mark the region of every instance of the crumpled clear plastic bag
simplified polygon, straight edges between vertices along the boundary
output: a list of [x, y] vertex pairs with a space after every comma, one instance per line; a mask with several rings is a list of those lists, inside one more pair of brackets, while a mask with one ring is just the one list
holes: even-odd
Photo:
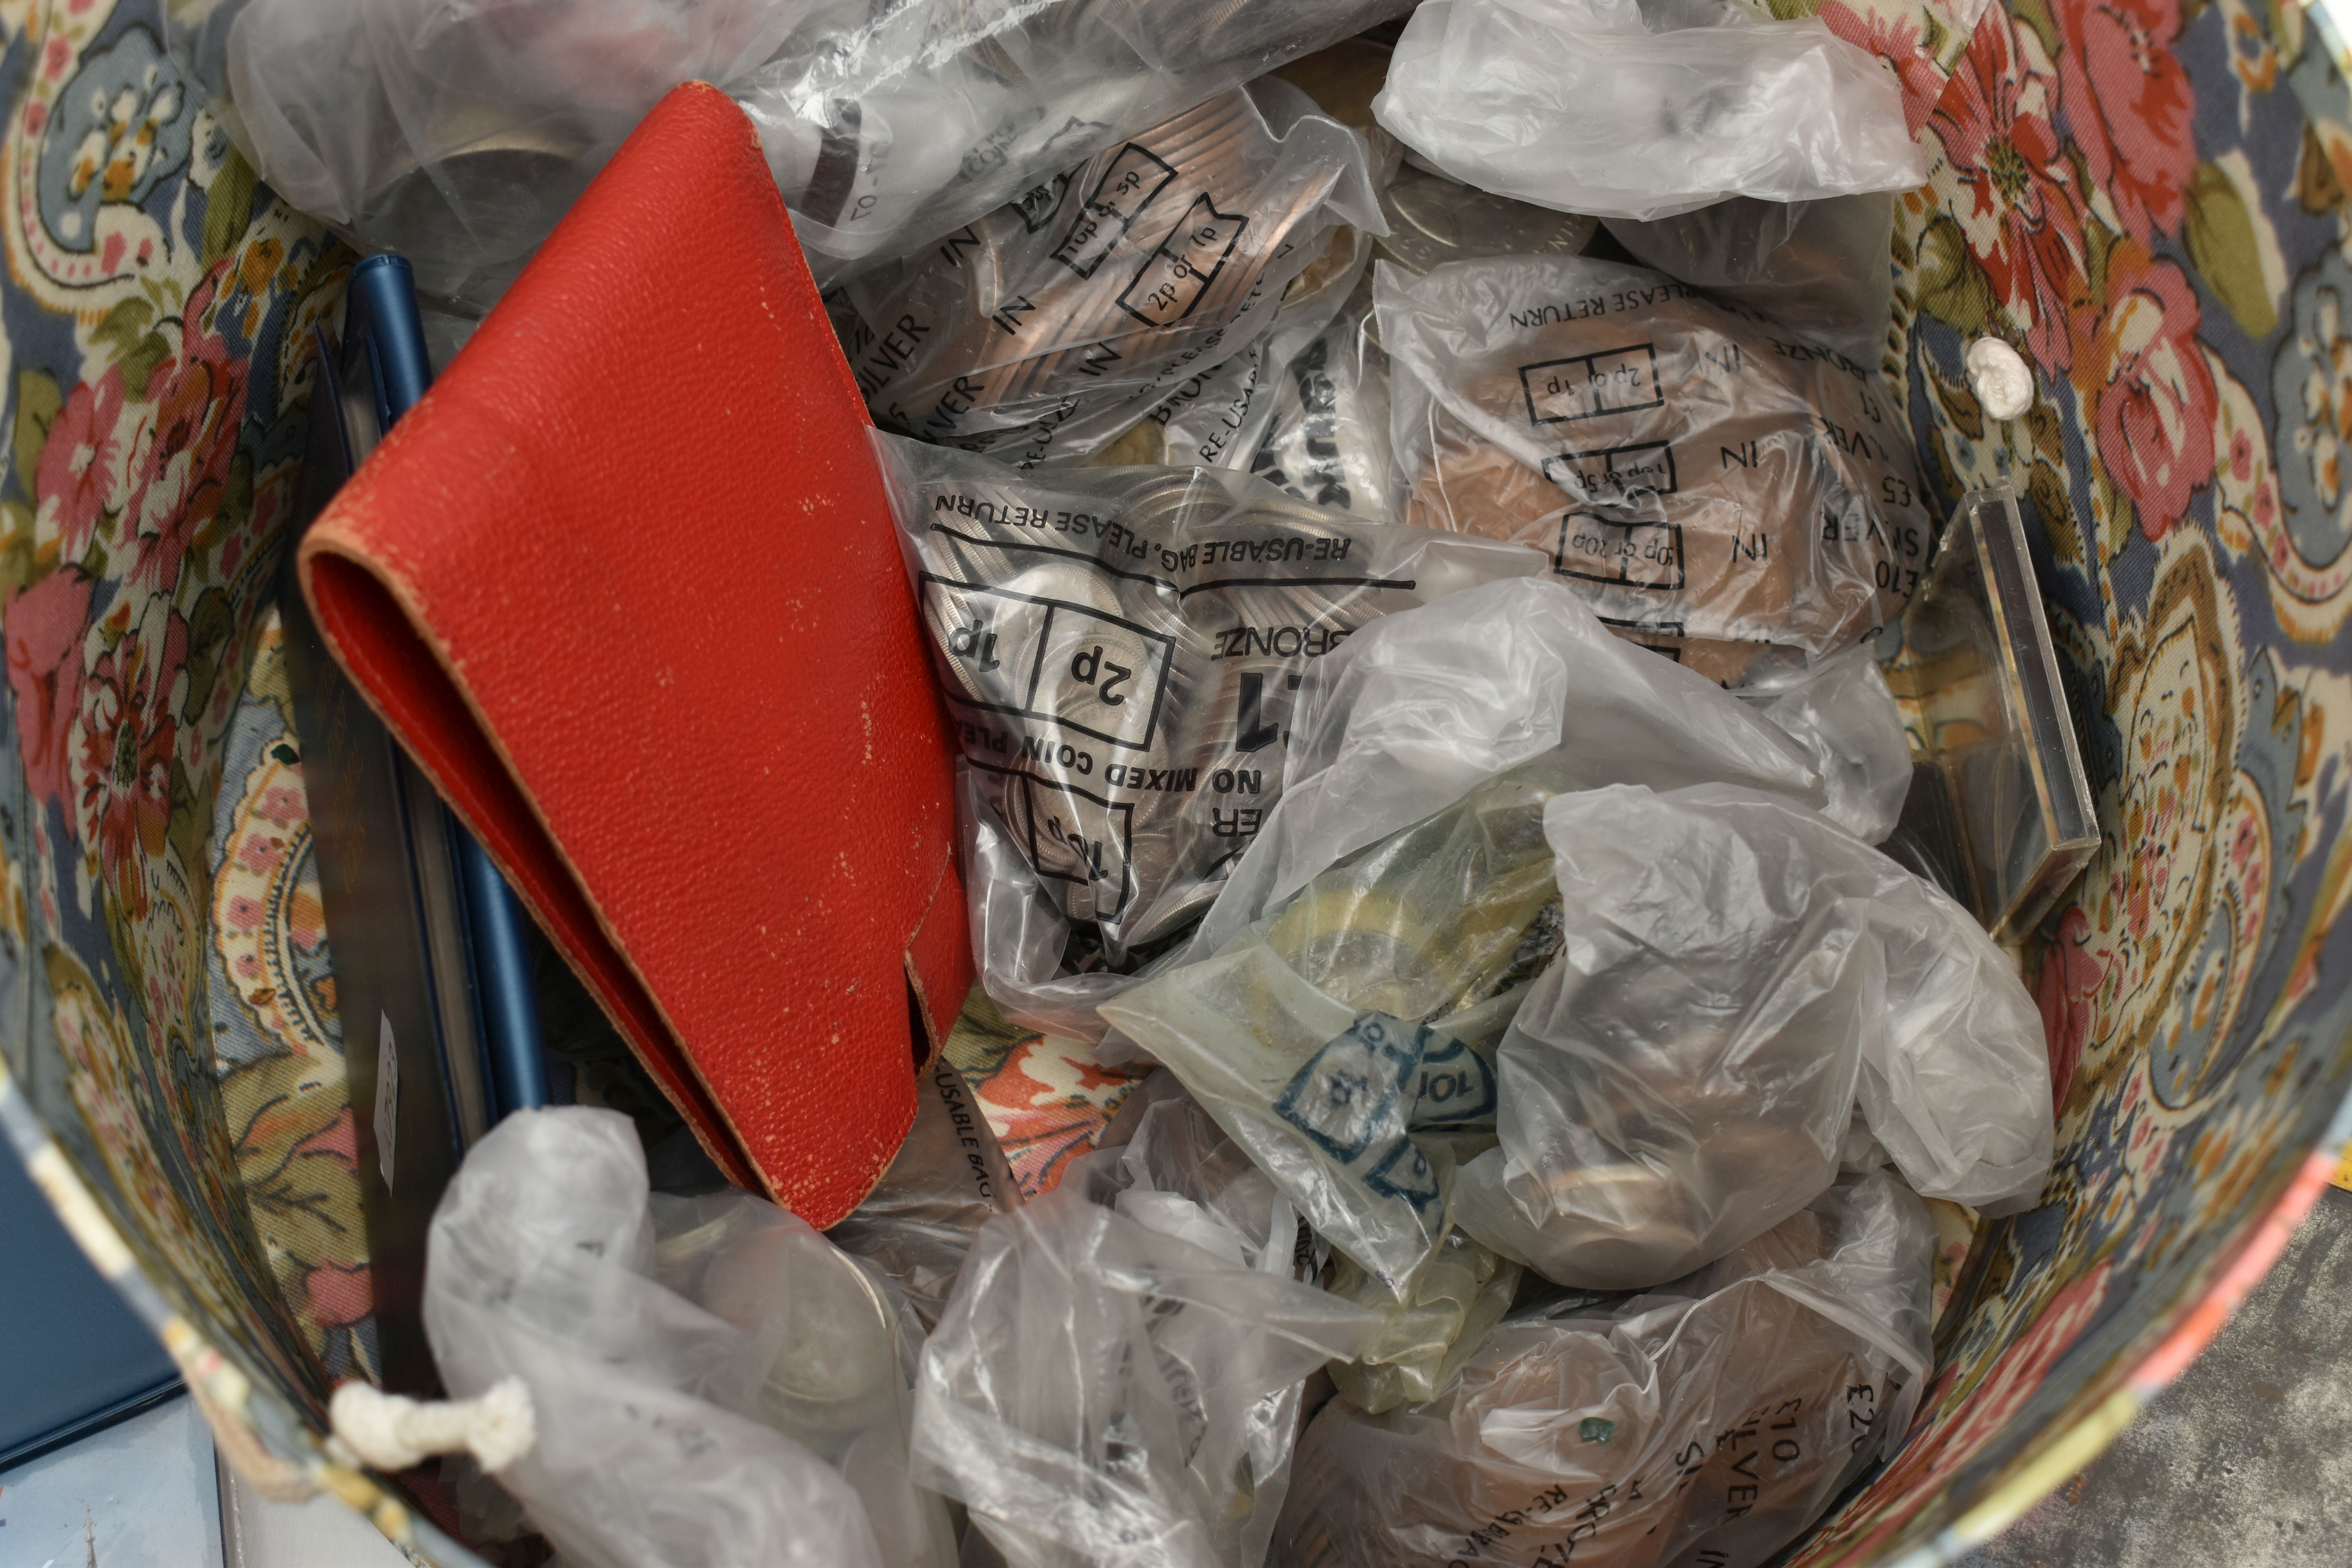
[[1647, 222], [1612, 218], [1607, 228], [1637, 261], [1720, 299], [1737, 303], [1810, 341], [1823, 343], [1860, 364], [1874, 364], [1885, 353], [1892, 310], [1894, 194], [1870, 193], [1802, 203], [1734, 198], [1675, 216]]
[[1381, 1334], [1354, 1363], [1335, 1363], [1330, 1371], [1339, 1394], [1371, 1415], [1435, 1398], [1510, 1307], [1522, 1278], [1521, 1266], [1503, 1258], [1457, 1230], [1451, 1231], [1414, 1282], [1409, 1301], [1399, 1303], [1382, 1284], [1342, 1258], [1336, 1263], [1331, 1290], [1383, 1312], [1385, 1323]]
[[662, 1283], [747, 1335], [760, 1373], [748, 1410], [837, 1470], [860, 1499], [885, 1568], [947, 1568], [957, 1561], [957, 1543], [944, 1499], [916, 1483], [908, 1452], [918, 1362], [925, 1337], [919, 1321], [878, 1269], [845, 1253], [789, 1212], [746, 1193], [730, 1192], [701, 1197], [652, 1199]]
[[1291, 59], [1403, 12], [1409, 0], [1230, 0], [1177, 8], [1140, 0], [202, 0], [171, 8], [168, 46], [267, 182], [296, 206], [335, 226], [367, 247], [400, 250], [415, 262], [421, 289], [482, 308], [492, 302], [636, 122], [674, 85], [700, 79], [725, 88], [751, 116], [813, 264], [824, 275], [919, 250], [1098, 153]]
[[[1334, 1246], [1401, 1300], [1444, 1232], [1454, 1160], [1477, 1151], [1449, 1135], [1466, 1121], [1458, 1100], [1441, 1108], [1425, 1089], [1453, 1064], [1476, 1068], [1493, 1054], [1476, 1047], [1509, 1020], [1496, 1001], [1542, 970], [1557, 944], [1560, 916], [1541, 814], [1553, 795], [1632, 781], [1669, 788], [1718, 779], [1759, 787], [1815, 808], [1831, 799], [1810, 748], [1772, 719], [1686, 670], [1612, 637], [1573, 595], [1548, 579], [1522, 579], [1473, 589], [1368, 627], [1315, 673], [1292, 723], [1295, 781], [1178, 959], [1097, 1006], [1121, 1042], [1169, 1067]], [[1900, 749], [1899, 718], [1880, 685], [1877, 745]], [[1481, 1068], [1488, 1122], [1496, 1096], [1491, 1068]], [[1890, 817], [1895, 806], [1882, 796], [1869, 809]]]
[[1913, 778], [1913, 765], [1902, 716], [1872, 643], [1865, 642], [1797, 671], [1781, 673], [1733, 691], [1810, 752], [1826, 798], [1822, 814], [1865, 843], [1877, 846], [1895, 833]]
[[782, 52], [732, 89], [757, 123], [803, 244], [843, 268], [916, 250], [1115, 144], [1297, 58], [1404, 12], [1410, 0], [1222, 0], [1173, 6], [1150, 0], [896, 0], [885, 5], [834, 3], [813, 11]]
[[1740, 195], [1791, 201], [1860, 192], [1913, 189], [1927, 179], [1928, 161], [1910, 137], [1896, 78], [1875, 56], [1841, 39], [1816, 17], [1772, 21], [1734, 0], [1429, 0], [1407, 22], [1375, 112], [1381, 126], [1437, 169], [1488, 191], [1565, 211], [1641, 219], [1661, 217]]
[[1908, 430], [1875, 389], [1875, 373], [1656, 273], [1590, 258], [1504, 258], [1454, 263], [1416, 280], [1376, 263], [1373, 286], [1382, 341], [1392, 361], [1391, 433], [1402, 522], [1518, 539], [1546, 552], [1553, 572], [1628, 637], [1659, 647], [1726, 685], [1847, 647], [1895, 617], [1916, 586], [1935, 540], [1935, 523], [1919, 496]]
[[[1389, 360], [1378, 339], [1369, 268], [1342, 305], [1306, 339], [1277, 359], [1270, 356], [1265, 382], [1250, 408], [1259, 426], [1244, 462], [1253, 474], [1301, 499], [1380, 521], [1394, 521], [1393, 470], [1389, 435]], [[1597, 226], [1594, 219], [1516, 203], [1422, 169], [1405, 167], [1381, 189], [1381, 206], [1388, 232], [1370, 242], [1371, 254], [1417, 276], [1448, 261], [1494, 255], [1573, 255], [1582, 250]]]
[[169, 47], [264, 180], [290, 205], [342, 230], [367, 249], [394, 248], [412, 260], [421, 289], [482, 308], [495, 300], [621, 142], [667, 89], [688, 79], [734, 82], [784, 47], [809, 9], [793, 0], [223, 0], [219, 5], [167, 7]]
[[[1019, 1012], [1023, 989], [1081, 968], [1131, 969], [1203, 910], [1282, 791], [1291, 699], [1308, 668], [1379, 616], [1475, 584], [1540, 568], [1531, 552], [1494, 542], [1372, 523], [1304, 504], [1228, 469], [1088, 468], [1022, 475], [985, 458], [877, 435], [904, 550], [974, 788], [993, 816], [966, 829], [982, 853], [967, 867], [982, 976], [1016, 975], [1001, 1000]], [[1029, 886], [990, 881], [1007, 849], [1030, 869], [1049, 902], [1034, 910]], [[1048, 960], [1056, 929], [1085, 952]]]
[[[423, 1316], [436, 1363], [453, 1397], [478, 1397], [503, 1377], [519, 1376], [530, 1389], [538, 1429], [534, 1447], [498, 1477], [567, 1561], [587, 1568], [696, 1568], [715, 1562], [806, 1564], [808, 1568], [937, 1568], [954, 1560], [941, 1509], [911, 1492], [904, 1454], [902, 1356], [911, 1349], [881, 1287], [793, 1215], [748, 1195], [650, 1201], [645, 1159], [631, 1122], [614, 1112], [574, 1107], [515, 1112], [476, 1145], [446, 1191], [430, 1225]], [[838, 1470], [809, 1445], [831, 1437], [841, 1448]]]
[[1743, 701], [1688, 670], [1614, 637], [1568, 586], [1547, 577], [1487, 584], [1366, 627], [1310, 671], [1291, 720], [1290, 768], [1283, 800], [1234, 869], [1185, 953], [1202, 959], [1338, 861], [1458, 801], [1481, 782], [1569, 744], [1591, 783], [1643, 783], [1662, 790], [1706, 781], [1745, 784], [1820, 808], [1855, 834], [1881, 837], [1898, 815], [1908, 786], [1907, 749], [1899, 711], [1877, 668], [1859, 653], [1842, 656]]
[[916, 1118], [905, 1142], [877, 1185], [856, 1209], [824, 1234], [831, 1243], [882, 1272], [897, 1287], [927, 1331], [937, 1326], [974, 1237], [991, 1217], [1019, 1204], [1022, 1195], [995, 1136], [959, 1069], [942, 1055], [919, 1083]]
[[1379, 226], [1370, 153], [1361, 135], [1319, 112], [1299, 89], [1274, 79], [1232, 89], [1110, 148], [911, 256], [872, 268], [845, 285], [846, 301], [861, 326], [845, 343], [852, 371], [874, 416], [887, 427], [1029, 468], [1083, 462], [1180, 393], [1188, 381], [1262, 349], [1292, 283], [1325, 253], [1340, 224]]
[[1330, 1357], [1352, 1357], [1380, 1325], [1378, 1315], [1292, 1278], [1295, 1224], [1271, 1186], [1245, 1161], [1202, 1147], [1181, 1101], [1153, 1106], [1135, 1143], [1086, 1158], [1061, 1186], [985, 1227], [947, 1315], [923, 1354], [913, 1446], [928, 1483], [967, 1505], [973, 1524], [1013, 1568], [1259, 1568], [1286, 1491], [1304, 1380]]
[[1664, 1568], [1670, 1564], [1761, 1564], [1904, 1437], [1928, 1373], [1934, 1228], [1922, 1203], [1891, 1177], [1880, 1173], [1841, 1184], [1734, 1254], [1685, 1279], [1629, 1300], [1580, 1296], [1514, 1314], [1496, 1328], [1437, 1401], [1370, 1415], [1341, 1400], [1325, 1406], [1300, 1441], [1295, 1484], [1276, 1540], [1276, 1560], [1292, 1568], [1445, 1568], [1469, 1562], [1506, 1568]]
[[1317, 1244], [1297, 1212], [1267, 1176], [1168, 1075], [1154, 1075], [1150, 1100], [1118, 1143], [1109, 1142], [1112, 1129], [1106, 1129], [1105, 1145], [1071, 1162], [1060, 1186], [1148, 1226], [1253, 1269], [1314, 1283], [1320, 1274]]
[[1643, 1289], [1722, 1257], [1802, 1208], [1835, 1181], [1856, 1114], [1914, 1189], [2000, 1215], [2031, 1206], [2046, 1181], [2054, 1140], [2048, 1062], [2039, 1013], [2009, 960], [1955, 902], [1811, 811], [1754, 791], [1711, 784], [1660, 794], [1630, 784], [1559, 796], [1544, 809], [1562, 910], [1557, 958], [1534, 985], [1497, 1050], [1500, 1146], [1470, 1161], [1456, 1176], [1456, 1222], [1475, 1239], [1567, 1286], [1606, 1290]]

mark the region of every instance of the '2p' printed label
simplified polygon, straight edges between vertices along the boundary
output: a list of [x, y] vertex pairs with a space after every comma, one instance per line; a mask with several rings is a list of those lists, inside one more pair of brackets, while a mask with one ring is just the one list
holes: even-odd
[[1219, 213], [1208, 195], [1198, 195], [1184, 219], [1148, 260], [1118, 301], [1126, 312], [1153, 328], [1169, 325], [1188, 316], [1223, 268], [1248, 222], [1244, 215]]
[[1562, 454], [1546, 459], [1541, 469], [1547, 480], [1592, 501], [1620, 501], [1643, 495], [1673, 494], [1677, 489], [1675, 463], [1670, 444], [1660, 441]]
[[1645, 342], [1521, 367], [1520, 374], [1530, 420], [1538, 426], [1661, 406], [1664, 400], [1657, 372], [1654, 346]]
[[1049, 721], [1111, 745], [1136, 751], [1148, 750], [1153, 742], [1175, 638], [1082, 605], [957, 582], [926, 574], [921, 579], [925, 613], [958, 678], [950, 691], [971, 707]]

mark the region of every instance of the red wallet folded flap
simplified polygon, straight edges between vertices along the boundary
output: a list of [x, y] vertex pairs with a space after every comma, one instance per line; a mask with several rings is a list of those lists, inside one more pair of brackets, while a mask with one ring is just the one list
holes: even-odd
[[[942, 1039], [972, 980], [953, 825], [951, 752], [858, 398], [749, 121], [716, 89], [691, 83], [667, 97], [614, 158], [434, 388], [401, 422], [306, 535], [298, 561], [303, 587], [329, 647], [478, 837], [722, 1167], [823, 1226], [853, 1208], [891, 1159], [914, 1115], [914, 1058]], [[929, 1041], [909, 1040], [909, 996]]]

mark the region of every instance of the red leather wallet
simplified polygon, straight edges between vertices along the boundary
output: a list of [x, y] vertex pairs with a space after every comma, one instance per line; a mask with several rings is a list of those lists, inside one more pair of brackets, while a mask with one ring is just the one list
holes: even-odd
[[403, 419], [306, 535], [298, 562], [304, 592], [332, 653], [477, 836], [724, 1170], [823, 1227], [855, 1207], [892, 1159], [916, 1111], [916, 1073], [944, 1038], [973, 978], [954, 843], [951, 752], [858, 397], [750, 121], [716, 89], [689, 83], [666, 97], [617, 153], [425, 397]]

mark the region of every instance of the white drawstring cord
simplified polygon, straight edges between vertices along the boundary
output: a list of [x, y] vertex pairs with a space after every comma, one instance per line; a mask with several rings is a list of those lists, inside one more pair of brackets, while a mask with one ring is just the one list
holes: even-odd
[[536, 1441], [535, 1416], [528, 1389], [520, 1378], [509, 1377], [494, 1384], [478, 1399], [428, 1403], [384, 1393], [362, 1382], [347, 1382], [335, 1390], [329, 1411], [335, 1436], [364, 1464], [389, 1473], [407, 1469], [434, 1456], [469, 1451], [486, 1472], [495, 1473], [527, 1454]]

